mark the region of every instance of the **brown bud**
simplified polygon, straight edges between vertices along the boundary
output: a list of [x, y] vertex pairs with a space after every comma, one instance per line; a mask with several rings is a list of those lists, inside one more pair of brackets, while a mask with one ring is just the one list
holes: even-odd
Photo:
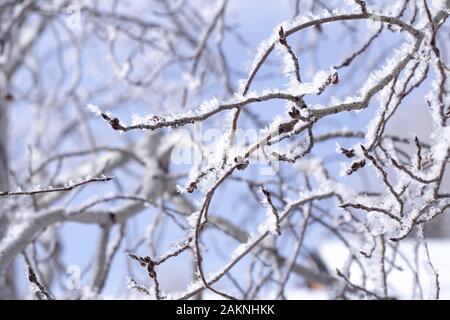
[[280, 133], [284, 133], [289, 132], [293, 129], [296, 122], [292, 121], [290, 122], [280, 124], [278, 128], [279, 132]]
[[351, 158], [355, 155], [355, 153], [353, 149], [346, 149], [341, 147], [340, 150], [340, 152], [346, 156], [346, 157]]
[[339, 81], [339, 77], [337, 72], [335, 72], [331, 77], [330, 79], [332, 84], [337, 84]]
[[234, 162], [237, 164], [236, 167], [239, 170], [243, 170], [247, 167], [249, 163], [248, 160], [243, 159], [241, 156], [238, 156], [234, 158]]
[[363, 160], [355, 162], [351, 165], [350, 169], [347, 170], [347, 175], [350, 175], [361, 168], [365, 166], [366, 162], [364, 159]]
[[288, 112], [289, 116], [293, 119], [299, 119], [301, 115], [299, 110], [297, 108], [293, 107], [292, 107], [290, 111]]
[[286, 40], [284, 31], [282, 27], [280, 27], [279, 34], [279, 42], [284, 45], [287, 43]]
[[192, 182], [191, 182], [187, 188], [187, 192], [190, 193], [192, 193], [197, 187], [197, 183], [198, 182], [194, 181]]

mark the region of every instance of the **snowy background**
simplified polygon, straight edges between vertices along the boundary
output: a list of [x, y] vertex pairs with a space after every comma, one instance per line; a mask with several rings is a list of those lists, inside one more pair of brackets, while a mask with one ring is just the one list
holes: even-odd
[[[144, 79], [167, 61], [160, 52], [140, 48], [140, 42], [124, 35], [134, 30], [125, 24], [125, 32], [107, 20], [96, 20], [95, 15], [80, 11], [81, 26], [68, 33], [63, 26], [70, 17], [62, 4], [62, 12], [51, 27], [45, 29], [24, 62], [10, 81], [9, 89], [15, 97], [9, 108], [9, 135], [15, 139], [9, 144], [10, 167], [16, 173], [17, 181], [10, 179], [10, 189], [46, 186], [52, 181], [51, 173], [60, 163], [51, 164], [44, 180], [26, 178], [30, 161], [36, 167], [51, 155], [98, 146], [126, 148], [142, 140], [145, 135], [158, 135], [158, 131], [150, 133], [139, 130], [125, 133], [115, 131], [86, 107], [91, 104], [103, 112], [108, 111], [128, 124], [139, 121], [147, 114], [177, 114], [195, 109], [205, 101], [213, 101], [211, 105], [203, 105], [207, 110], [216, 107], [214, 100], [228, 102], [229, 96], [218, 79], [208, 78], [188, 101], [186, 108], [179, 107], [180, 91], [187, 85], [193, 91], [199, 86], [197, 76], [189, 74], [190, 64], [168, 67], [151, 86], [133, 85], [129, 79]], [[120, 243], [102, 292], [96, 297], [89, 286], [93, 260], [100, 242], [100, 226], [67, 221], [41, 233], [43, 241], [51, 246], [53, 237], [58, 237], [59, 262], [51, 267], [59, 270], [50, 287], [54, 295], [66, 298], [91, 297], [109, 299], [145, 299], [149, 297], [128, 288], [127, 280], [130, 275], [139, 283], [150, 287], [147, 272], [127, 256], [127, 252], [143, 255], [160, 256], [167, 252], [184, 237], [185, 232], [169, 219], [162, 221], [160, 210], [150, 206], [128, 221], [126, 228], [127, 237]], [[277, 25], [293, 18], [293, 1], [258, 0], [230, 1], [227, 6], [226, 25], [229, 29], [221, 45], [227, 59], [232, 89], [237, 90], [267, 39], [278, 32]], [[312, 28], [292, 36], [289, 40], [299, 58], [302, 77], [313, 84], [327, 76], [328, 71], [378, 30], [377, 22], [350, 21], [342, 24], [325, 25], [319, 30]], [[358, 89], [368, 79], [370, 71], [397, 62], [389, 60], [405, 41], [403, 33], [388, 30], [383, 32], [366, 52], [348, 67], [339, 71], [340, 84], [329, 87], [323, 95], [304, 98], [308, 106], [356, 96]], [[425, 249], [409, 239], [386, 249], [386, 256], [395, 261], [395, 266], [388, 267], [389, 295], [398, 298], [428, 298], [433, 288]], [[430, 135], [434, 128], [424, 99], [435, 76], [431, 75], [410, 95], [406, 97], [386, 128], [386, 133], [412, 139], [416, 136], [424, 143], [433, 144]], [[210, 211], [232, 221], [252, 235], [266, 218], [266, 208], [252, 202], [249, 190], [237, 180], [230, 180], [214, 199]], [[115, 182], [89, 185], [56, 202], [58, 206], [75, 207], [102, 197], [115, 194], [139, 194], [139, 180], [155, 173], [149, 165], [145, 171], [135, 162], [111, 172]], [[305, 238], [304, 249], [298, 258], [299, 264], [316, 268], [318, 263], [311, 260], [311, 253], [318, 255], [330, 273], [345, 267], [350, 252], [329, 230], [318, 223], [311, 223]], [[349, 176], [340, 174], [350, 163], [336, 151], [336, 144], [349, 149], [358, 141], [339, 138], [315, 145], [310, 157], [326, 160], [330, 174], [336, 181], [355, 188], [378, 193], [384, 187], [373, 170]], [[441, 298], [450, 299], [449, 219], [442, 215], [426, 228], [430, 258], [440, 275]], [[218, 143], [215, 139], [225, 133], [230, 116], [221, 115], [208, 120], [202, 127], [190, 126], [177, 130], [163, 129], [164, 137], [154, 144], [146, 144], [135, 153], [142, 158], [163, 152], [164, 144], [178, 139], [177, 151], [184, 149], [186, 134], [212, 129], [216, 134], [204, 144], [206, 153], [215, 151]], [[184, 254], [157, 267], [159, 281], [163, 291], [174, 295], [181, 294], [193, 281], [194, 266], [191, 255]], [[241, 243], [221, 232], [209, 231], [204, 234], [205, 250], [205, 273], [214, 273], [227, 262]], [[315, 126], [315, 134], [341, 130], [365, 131], [378, 113], [378, 103], [375, 99], [365, 110], [326, 118]], [[144, 20], [165, 22], [165, 16], [156, 14], [162, 6], [146, 1], [85, 1], [99, 12], [115, 11], [125, 16], [134, 16]], [[286, 70], [284, 53], [278, 50], [270, 57], [251, 89], [257, 93], [268, 88], [288, 88], [292, 70]], [[255, 118], [266, 127], [276, 118], [285, 116], [283, 102], [268, 101], [250, 106], [238, 125], [243, 129], [255, 129]], [[293, 275], [286, 289], [286, 299], [326, 299], [334, 297], [335, 291], [318, 283], [312, 283]], [[104, 154], [99, 153], [65, 160], [57, 181], [63, 181], [75, 172], [93, 175]], [[232, 283], [248, 284], [251, 265], [255, 259], [253, 253], [238, 263], [216, 286], [221, 289], [239, 292]], [[194, 1], [190, 5], [201, 10], [202, 17], [193, 18], [200, 26], [189, 31], [195, 38], [201, 35], [202, 21], [211, 19], [220, 1]], [[188, 164], [178, 164], [173, 159], [169, 161], [170, 173], [182, 189], [197, 172]], [[31, 298], [24, 260], [20, 256], [15, 259], [16, 275], [19, 285], [19, 296]], [[276, 242], [281, 254], [291, 257], [295, 241], [287, 231], [278, 239], [267, 240], [267, 246]], [[242, 179], [271, 180], [277, 177], [261, 175], [267, 166], [255, 164], [236, 176]], [[346, 12], [357, 12], [360, 8], [351, 1], [332, 1], [326, 6]], [[280, 172], [292, 185], [301, 184], [302, 176], [295, 177], [286, 164], [280, 164]], [[276, 292], [275, 285], [269, 281], [257, 298], [273, 299]], [[447, 169], [441, 192], [449, 192], [450, 177]], [[311, 9], [311, 1], [300, 1], [300, 14]], [[181, 57], [192, 51], [184, 42], [177, 49]], [[117, 201], [97, 206], [106, 211], [122, 204]], [[200, 205], [202, 193], [189, 194], [192, 203]], [[441, 50], [446, 62], [449, 41], [447, 34]], [[37, 254], [45, 257], [46, 245], [36, 245]], [[33, 37], [33, 19], [38, 20], [37, 15], [26, 20]], [[111, 239], [119, 235], [119, 225], [111, 228]], [[438, 1], [429, 1], [430, 9], [435, 10], [442, 4]], [[383, 7], [382, 1], [367, 1], [368, 5]], [[330, 202], [323, 205], [322, 210], [330, 210], [335, 205]], [[353, 281], [360, 276], [356, 267], [351, 273]], [[203, 298], [219, 298], [214, 293], [206, 292]], [[414, 153], [414, 144], [405, 148], [405, 152]], [[219, 34], [213, 33], [211, 42], [217, 41]], [[383, 1], [393, 6], [404, 2]], [[200, 188], [207, 190], [209, 185], [207, 180]], [[185, 217], [177, 217], [182, 223], [186, 225]], [[323, 12], [319, 3], [315, 13]], [[28, 37], [26, 28], [20, 37]], [[418, 270], [417, 280], [411, 270]], [[115, 39], [111, 47], [107, 40]], [[162, 195], [156, 202], [165, 201]], [[175, 7], [185, 1], [176, 1]], [[155, 30], [154, 38], [160, 37]], [[210, 154], [211, 159], [219, 154]]]

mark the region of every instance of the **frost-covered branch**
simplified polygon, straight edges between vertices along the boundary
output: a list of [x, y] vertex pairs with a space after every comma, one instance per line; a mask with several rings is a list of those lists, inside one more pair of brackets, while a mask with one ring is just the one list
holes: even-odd
[[60, 187], [51, 187], [43, 189], [36, 188], [36, 190], [19, 190], [14, 192], [10, 191], [4, 191], [0, 192], [0, 196], [22, 196], [26, 195], [30, 196], [39, 194], [55, 192], [68, 191], [72, 190], [78, 187], [83, 186], [95, 182], [104, 182], [109, 181], [113, 179], [113, 177], [100, 176], [102, 177], [96, 177], [84, 179], [80, 179], [79, 181], [69, 183], [64, 186]]
[[[74, 4], [53, 0], [10, 2], [0, 5], [0, 258], [0, 297], [14, 298], [20, 292], [13, 287], [21, 282], [19, 268], [24, 266], [37, 298], [53, 298], [50, 292], [58, 292], [58, 298], [94, 299], [112, 296], [110, 282], [119, 283], [118, 298], [182, 299], [220, 297], [228, 299], [289, 299], [301, 291], [339, 299], [438, 298], [445, 289], [445, 279], [427, 243], [429, 236], [443, 236], [450, 207], [449, 170], [450, 159], [448, 42], [450, 1], [313, 1], [291, 1], [286, 8], [277, 1], [258, 2], [253, 9], [231, 1], [141, 1], [104, 3], [81, 0]], [[79, 240], [78, 227], [86, 233], [86, 240], [98, 239], [84, 251], [92, 258], [87, 262], [70, 253]], [[267, 24], [255, 25], [274, 6], [287, 17], [269, 30]], [[412, 292], [397, 290], [398, 273], [411, 275]], [[64, 282], [65, 254], [81, 273]], [[269, 35], [256, 49], [256, 27]], [[337, 250], [327, 254], [327, 244], [338, 244], [344, 253]], [[423, 266], [429, 277], [430, 289], [423, 284]], [[13, 263], [21, 253], [26, 254], [25, 264]], [[63, 226], [77, 224], [77, 232]], [[404, 251], [411, 245], [413, 254]]]

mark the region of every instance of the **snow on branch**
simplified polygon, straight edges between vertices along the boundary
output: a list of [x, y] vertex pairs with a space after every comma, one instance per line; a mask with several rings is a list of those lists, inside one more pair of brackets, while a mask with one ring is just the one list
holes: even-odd
[[4, 191], [0, 192], [0, 196], [31, 196], [39, 194], [49, 193], [56, 192], [64, 192], [69, 191], [74, 189], [91, 183], [99, 182], [103, 182], [112, 181], [113, 177], [102, 176], [96, 177], [88, 177], [84, 179], [79, 179], [75, 181], [71, 181], [63, 186], [59, 187], [53, 187], [51, 186], [47, 188], [41, 189], [41, 187], [37, 186], [31, 190], [22, 190], [19, 187], [19, 191]]

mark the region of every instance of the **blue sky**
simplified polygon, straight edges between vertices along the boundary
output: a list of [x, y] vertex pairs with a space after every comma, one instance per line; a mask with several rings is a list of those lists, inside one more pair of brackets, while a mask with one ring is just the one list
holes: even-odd
[[[239, 29], [254, 50], [248, 50], [237, 44], [233, 38], [227, 36], [224, 47], [230, 65], [237, 70], [244, 70], [253, 57], [260, 42], [269, 37], [275, 26], [291, 17], [292, 13], [288, 1], [267, 1], [249, 0], [244, 3], [230, 0], [230, 8], [236, 10], [236, 16], [230, 19], [231, 24], [237, 23]], [[325, 38], [319, 45], [315, 56], [299, 53], [299, 59], [303, 78], [307, 81], [318, 71], [314, 67], [314, 60], [319, 69], [327, 70], [335, 64], [339, 62], [373, 30], [367, 30], [364, 22], [351, 22], [355, 27], [360, 28], [360, 40], [356, 43], [344, 27], [333, 25], [325, 26], [320, 36]], [[91, 260], [98, 240], [99, 227], [74, 223], [67, 223], [59, 229], [64, 245], [63, 261], [68, 265], [79, 265], [83, 270]], [[329, 88], [321, 97], [307, 98], [307, 104], [324, 103], [333, 95], [344, 96], [365, 80], [368, 75], [361, 62], [356, 60], [355, 65], [339, 73], [341, 84]], [[160, 277], [163, 287], [169, 290], [182, 290], [190, 282], [189, 259], [190, 255], [185, 254], [161, 268]], [[123, 252], [132, 245], [129, 241], [124, 241], [119, 252], [114, 260], [104, 293], [110, 296], [126, 288], [127, 265], [130, 261]], [[351, 129], [363, 129], [374, 115], [377, 105], [373, 103], [369, 108], [357, 114], [351, 113], [325, 120], [316, 128], [317, 132], [330, 128], [339, 129], [345, 126]], [[109, 65], [104, 58], [107, 52], [93, 42], [90, 48], [84, 52], [87, 68], [93, 67], [101, 71], [84, 74], [81, 85], [88, 87], [109, 76], [101, 70]], [[209, 238], [210, 250], [216, 252], [208, 256], [209, 265], [208, 270], [213, 271], [221, 266], [224, 258], [228, 257], [238, 243], [227, 238], [215, 235]], [[138, 139], [143, 132], [131, 133], [128, 137], [113, 131], [98, 119], [94, 119], [89, 123], [98, 135], [98, 144], [124, 145], [129, 140]], [[276, 115], [284, 115], [284, 106], [279, 102], [270, 102], [255, 105], [250, 108], [268, 123]], [[155, 209], [148, 209], [130, 222], [128, 230], [137, 236], [142, 234], [155, 213]], [[315, 146], [312, 154], [330, 158], [334, 173], [339, 172], [339, 158], [336, 156], [334, 142]], [[217, 196], [214, 201], [212, 211], [227, 216], [238, 212], [236, 203], [225, 196]], [[149, 109], [142, 103], [136, 103], [127, 101], [113, 112], [125, 119], [131, 119], [131, 115], [137, 110], [141, 113]], [[269, 79], [255, 82], [254, 90], [261, 90], [270, 86], [281, 88], [286, 85], [287, 79], [280, 73], [276, 77], [276, 72]], [[79, 194], [72, 204], [80, 203], [94, 194], [105, 194], [115, 189], [110, 185], [103, 185], [99, 187], [88, 187]], [[184, 234], [165, 224], [165, 232], [159, 254], [163, 254], [171, 242], [182, 240]], [[384, 32], [375, 45], [375, 48], [384, 47], [386, 43], [395, 46], [403, 41], [403, 35]], [[300, 46], [318, 34], [314, 31], [307, 31], [293, 36], [288, 40]], [[49, 60], [47, 73], [48, 83], [41, 85], [50, 92], [54, 81], [55, 63]], [[13, 157], [19, 157], [26, 152], [26, 141], [18, 141], [12, 148]], [[223, 193], [238, 199], [240, 191], [236, 185], [230, 184], [224, 188]], [[264, 210], [260, 208], [246, 214], [254, 215], [253, 226], [264, 218]], [[15, 80], [20, 88], [27, 87], [29, 77], [24, 71]], [[415, 101], [424, 91], [420, 89], [416, 95], [405, 100], [405, 104], [415, 108]], [[13, 112], [13, 118], [18, 119], [26, 106], [18, 105]], [[267, 70], [263, 68], [261, 74], [277, 71], [281, 71], [282, 67], [277, 64]], [[344, 177], [347, 183], [361, 184], [360, 177]], [[36, 50], [45, 51], [49, 40], [44, 37]], [[14, 129], [20, 131], [27, 127], [26, 122], [17, 122]], [[239, 274], [246, 264], [245, 260], [234, 269], [234, 274]], [[68, 150], [77, 144], [77, 136], [67, 142]], [[92, 101], [100, 105], [110, 97], [106, 96]], [[258, 170], [250, 168], [244, 175], [256, 175]], [[121, 175], [121, 181], [126, 188], [128, 180], [126, 176]], [[240, 76], [234, 75], [233, 84], [237, 87]], [[242, 120], [240, 124], [244, 126], [251, 126], [249, 120]], [[376, 58], [377, 53], [370, 53], [365, 59]], [[237, 214], [236, 221], [249, 217]], [[145, 269], [138, 279], [145, 281]], [[23, 264], [19, 264], [19, 269], [24, 278]], [[313, 245], [320, 240], [313, 240], [306, 245]], [[72, 79], [67, 79], [68, 88]], [[218, 121], [213, 120], [212, 126], [216, 125]], [[90, 273], [83, 280], [89, 280]], [[344, 147], [347, 142], [340, 141]], [[124, 90], [118, 84], [118, 90]], [[90, 161], [89, 157], [82, 161]], [[347, 83], [345, 78], [351, 78]]]

